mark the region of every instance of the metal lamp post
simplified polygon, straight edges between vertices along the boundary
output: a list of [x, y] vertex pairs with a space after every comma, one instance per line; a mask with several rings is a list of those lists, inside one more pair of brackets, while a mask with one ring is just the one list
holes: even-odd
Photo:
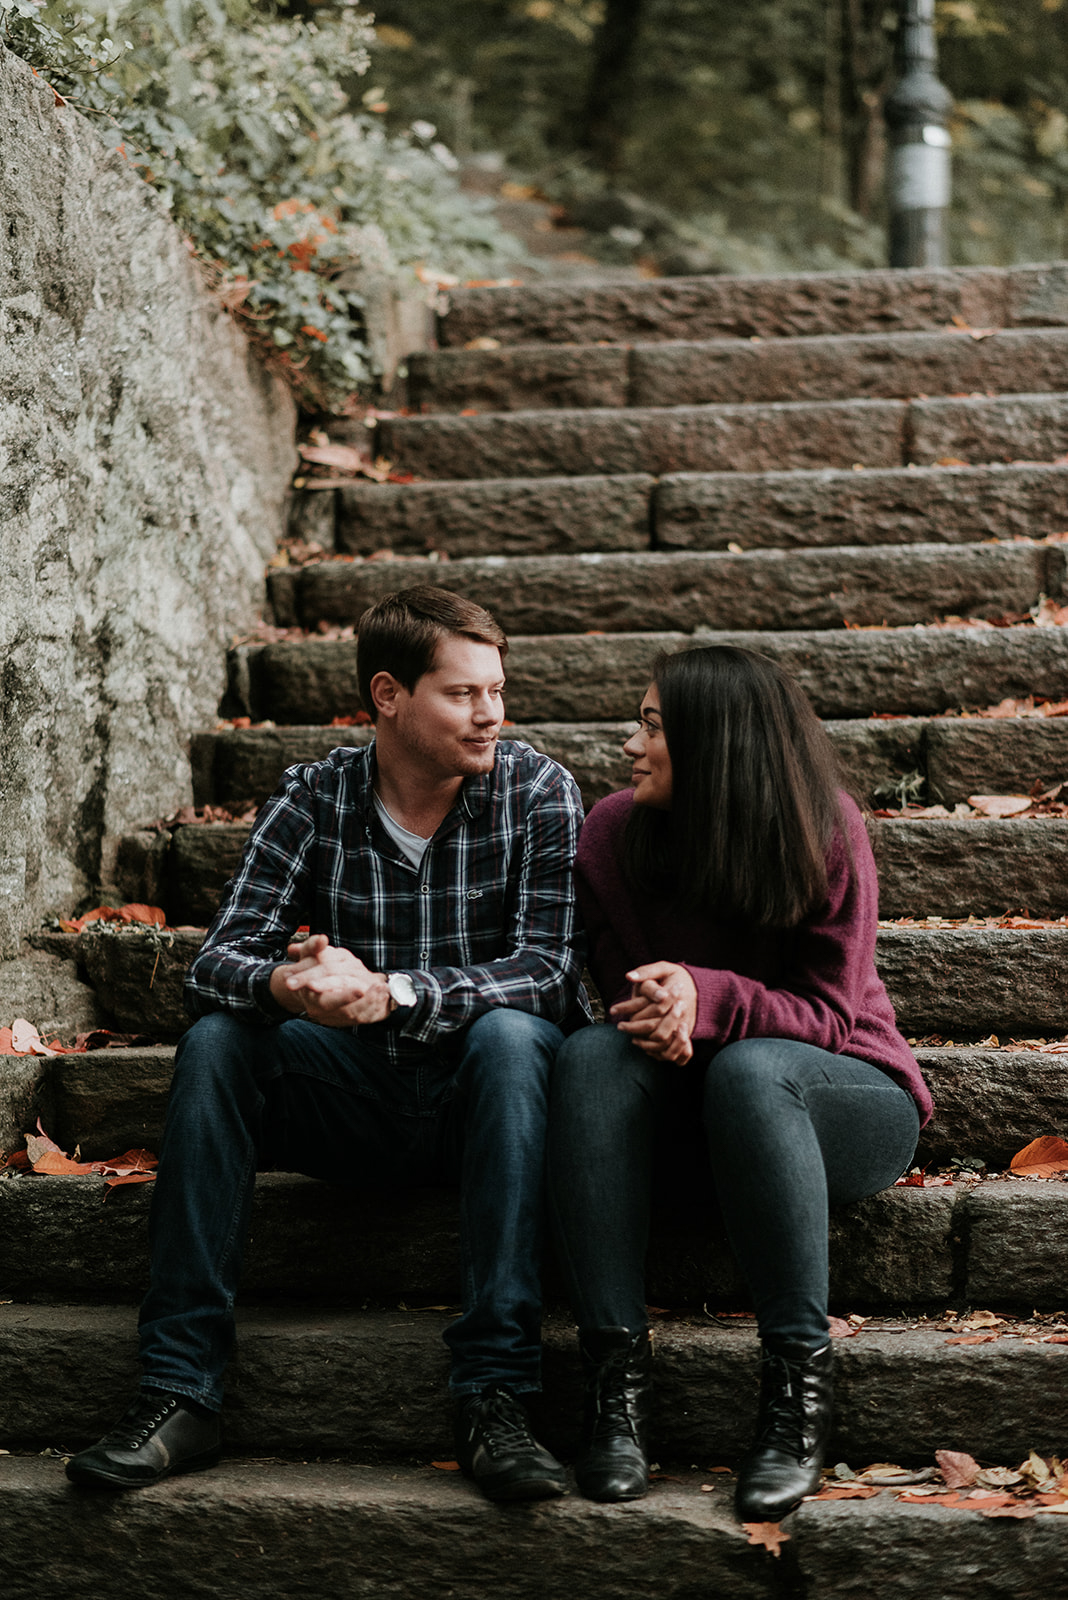
[[899, 0], [897, 51], [901, 75], [884, 108], [889, 132], [888, 190], [889, 212], [889, 258], [891, 267], [941, 267], [947, 265], [946, 216], [951, 194], [949, 115], [952, 107], [952, 95], [937, 76], [937, 54], [934, 30], [934, 0]]

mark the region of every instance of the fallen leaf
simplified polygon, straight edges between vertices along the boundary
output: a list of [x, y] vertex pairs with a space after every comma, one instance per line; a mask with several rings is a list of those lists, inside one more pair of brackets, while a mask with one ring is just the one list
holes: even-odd
[[42, 1175], [58, 1175], [81, 1176], [91, 1174], [94, 1169], [92, 1163], [80, 1163], [71, 1159], [61, 1152], [49, 1150], [44, 1152], [39, 1158], [33, 1161], [33, 1172]]
[[741, 1524], [745, 1530], [749, 1544], [763, 1547], [769, 1550], [777, 1559], [780, 1555], [782, 1543], [789, 1541], [790, 1535], [783, 1532], [778, 1522], [748, 1523]]
[[844, 1319], [834, 1316], [828, 1318], [830, 1338], [849, 1338], [856, 1337], [859, 1333], [860, 1329]]
[[982, 815], [993, 818], [1005, 818], [1018, 815], [1030, 808], [1032, 802], [1029, 796], [1009, 795], [984, 795], [978, 794], [967, 796], [967, 803]]
[[1046, 1135], [1035, 1139], [1015, 1155], [1010, 1162], [1010, 1171], [1018, 1175], [1049, 1178], [1068, 1170], [1068, 1142], [1058, 1136]]
[[859, 1483], [837, 1483], [829, 1484], [822, 1488], [814, 1495], [805, 1497], [810, 1500], [838, 1500], [865, 1499], [879, 1494], [880, 1488], [873, 1486], [869, 1486]]
[[948, 1488], [955, 1489], [970, 1487], [975, 1483], [980, 1470], [979, 1465], [972, 1456], [966, 1453], [947, 1450], [936, 1450], [935, 1458]]
[[458, 1461], [452, 1460], [443, 1460], [441, 1461], [432, 1461], [430, 1464], [432, 1468], [443, 1471], [454, 1472], [461, 1470]]
[[989, 1334], [980, 1334], [951, 1338], [944, 1341], [948, 1345], [975, 1345], [997, 1341], [1002, 1337], [998, 1332]]

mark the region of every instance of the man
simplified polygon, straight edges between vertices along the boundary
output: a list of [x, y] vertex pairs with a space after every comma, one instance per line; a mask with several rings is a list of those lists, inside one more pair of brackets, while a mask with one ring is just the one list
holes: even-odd
[[[576, 785], [563, 769], [523, 744], [497, 746], [503, 714], [505, 636], [487, 611], [441, 589], [420, 586], [388, 597], [365, 613], [358, 630], [360, 693], [375, 723], [376, 741], [365, 749], [338, 749], [322, 762], [291, 768], [257, 819], [242, 862], [187, 978], [187, 1003], [199, 1019], [179, 1044], [149, 1228], [153, 1276], [140, 1318], [141, 1390], [117, 1428], [68, 1464], [74, 1482], [125, 1489], [213, 1463], [219, 1457], [222, 1374], [234, 1341], [232, 1312], [258, 1163], [330, 1179], [351, 1170], [361, 1185], [460, 1183], [463, 1309], [448, 1331], [460, 1463], [492, 1500], [537, 1499], [565, 1493], [563, 1469], [532, 1435], [524, 1401], [540, 1387], [540, 1252], [547, 1079], [565, 1025], [583, 1021], [570, 871], [582, 813]], [[312, 930], [304, 943], [291, 942], [304, 923]]]

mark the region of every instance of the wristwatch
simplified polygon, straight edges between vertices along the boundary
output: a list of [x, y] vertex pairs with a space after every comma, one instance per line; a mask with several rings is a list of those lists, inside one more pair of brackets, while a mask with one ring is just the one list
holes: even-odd
[[387, 985], [391, 999], [391, 1010], [401, 1007], [410, 1007], [415, 1005], [417, 1001], [417, 993], [411, 978], [406, 972], [395, 972], [387, 975]]

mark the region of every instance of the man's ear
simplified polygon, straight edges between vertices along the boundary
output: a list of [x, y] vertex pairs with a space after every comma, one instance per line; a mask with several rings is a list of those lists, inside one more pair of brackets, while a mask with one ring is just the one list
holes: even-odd
[[383, 670], [372, 676], [369, 687], [373, 705], [378, 717], [392, 718], [396, 715], [399, 696], [404, 692], [404, 686], [387, 671]]

